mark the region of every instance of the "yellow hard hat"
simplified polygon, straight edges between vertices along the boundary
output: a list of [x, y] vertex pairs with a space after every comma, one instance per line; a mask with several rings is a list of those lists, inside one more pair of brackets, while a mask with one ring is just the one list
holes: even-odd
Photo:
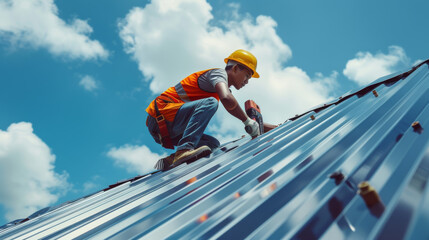
[[252, 77], [257, 78], [259, 78], [259, 74], [256, 71], [257, 64], [257, 60], [255, 56], [251, 53], [245, 50], [240, 49], [235, 51], [230, 55], [230, 56], [224, 59], [225, 63], [228, 63], [229, 60], [232, 60], [242, 64], [243, 65], [247, 67], [253, 71], [253, 73]]

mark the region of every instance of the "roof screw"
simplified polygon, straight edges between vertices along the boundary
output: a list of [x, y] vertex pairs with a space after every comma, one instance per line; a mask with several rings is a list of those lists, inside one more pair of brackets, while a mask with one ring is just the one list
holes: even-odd
[[423, 131], [423, 129], [420, 123], [418, 122], [420, 121], [415, 121], [412, 125], [413, 128], [415, 132], [419, 133], [420, 135]]
[[333, 173], [329, 176], [331, 179], [335, 179], [336, 186], [337, 185], [339, 185], [344, 178], [344, 175], [339, 171], [337, 171]]
[[378, 98], [378, 94], [376, 90], [373, 90], [372, 92], [376, 98], [377, 96]]
[[314, 115], [312, 115], [309, 117], [313, 120], [315, 120], [315, 119]]
[[368, 207], [370, 208], [375, 205], [381, 203], [381, 200], [378, 194], [374, 188], [366, 181], [362, 182], [358, 185], [359, 190], [358, 192], [361, 196], [365, 202]]

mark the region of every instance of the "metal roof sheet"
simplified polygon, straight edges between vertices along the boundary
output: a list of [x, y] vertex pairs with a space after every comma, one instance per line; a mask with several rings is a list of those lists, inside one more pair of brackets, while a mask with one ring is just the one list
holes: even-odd
[[[427, 61], [413, 68], [376, 81], [368, 86], [289, 120], [279, 127], [253, 140], [247, 137], [225, 144], [208, 158], [201, 159], [188, 165], [184, 164], [167, 172], [158, 172], [121, 182], [94, 194], [53, 208], [44, 209], [18, 224], [13, 223], [0, 230], [0, 239], [40, 239], [63, 238], [125, 239], [136, 238], [151, 239], [204, 238], [239, 239], [245, 238], [258, 239], [309, 239], [318, 238], [322, 239], [429, 238], [429, 187], [427, 183], [429, 175], [429, 68]], [[376, 193], [372, 195], [359, 190], [359, 184], [367, 180]]]

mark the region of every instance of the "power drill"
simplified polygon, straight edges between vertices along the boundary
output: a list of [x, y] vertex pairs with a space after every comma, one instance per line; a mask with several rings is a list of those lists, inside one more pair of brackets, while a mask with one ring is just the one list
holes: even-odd
[[[250, 118], [256, 121], [259, 125], [260, 130], [260, 134], [263, 134], [264, 132], [263, 120], [260, 108], [259, 107], [253, 100], [247, 100], [245, 103], [245, 111], [249, 118]], [[251, 130], [250, 126], [248, 126], [245, 128], [246, 132], [250, 133], [251, 131]]]

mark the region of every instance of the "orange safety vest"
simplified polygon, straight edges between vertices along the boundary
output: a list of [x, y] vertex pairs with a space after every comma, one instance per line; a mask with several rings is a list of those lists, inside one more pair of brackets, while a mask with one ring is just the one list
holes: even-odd
[[165, 121], [173, 122], [178, 110], [184, 103], [206, 98], [213, 97], [219, 101], [219, 97], [217, 93], [208, 92], [201, 89], [198, 83], [198, 78], [203, 74], [212, 69], [208, 69], [194, 73], [185, 78], [175, 86], [169, 88], [158, 97], [150, 103], [146, 110], [146, 112], [157, 120], [160, 131], [160, 139], [164, 147], [172, 149], [174, 148], [171, 143], [171, 140], [166, 126]]
[[175, 86], [169, 88], [158, 97], [150, 103], [146, 110], [149, 115], [156, 118], [157, 116], [155, 106], [155, 101], [156, 101], [159, 111], [164, 117], [168, 122], [173, 122], [176, 114], [178, 110], [184, 103], [210, 97], [215, 97], [219, 102], [219, 97], [217, 93], [208, 92], [201, 89], [198, 84], [198, 78], [203, 74], [208, 71], [213, 69], [209, 69], [194, 73], [185, 78], [179, 83]]

